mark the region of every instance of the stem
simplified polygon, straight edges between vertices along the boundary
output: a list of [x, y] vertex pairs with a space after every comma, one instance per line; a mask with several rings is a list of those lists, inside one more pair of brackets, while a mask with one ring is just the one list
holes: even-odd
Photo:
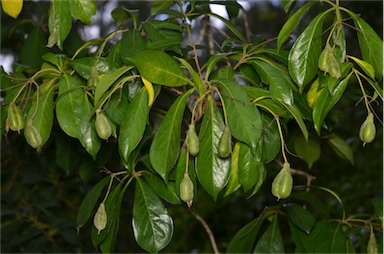
[[223, 110], [224, 115], [225, 125], [228, 126], [228, 123], [226, 109], [225, 104], [223, 98], [220, 93], [218, 89], [216, 88], [218, 87], [212, 86], [213, 89], [217, 92], [222, 104]]
[[353, 71], [357, 79], [362, 92], [365, 104], [366, 107], [368, 112], [371, 112], [369, 105], [368, 97], [366, 93], [362, 84], [362, 82], [360, 78], [360, 72], [358, 71], [354, 68], [353, 67]]
[[280, 120], [278, 115], [274, 115], [274, 119], [276, 120], [278, 127], [280, 137], [281, 141], [281, 147], [282, 145], [281, 151], [282, 149], [282, 154], [284, 161], [284, 163], [288, 163], [288, 162], [285, 151], [285, 142], [283, 136]]
[[215, 254], [219, 254], [220, 253], [217, 246], [214, 236], [210, 228], [203, 218], [199, 216], [199, 215], [192, 211], [191, 210], [191, 214], [201, 223], [208, 235], [210, 239], [213, 250]]

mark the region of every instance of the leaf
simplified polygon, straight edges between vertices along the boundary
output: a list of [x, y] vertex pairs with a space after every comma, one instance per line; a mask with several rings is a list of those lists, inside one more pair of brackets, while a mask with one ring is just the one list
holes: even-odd
[[323, 12], [316, 16], [297, 39], [291, 49], [288, 58], [288, 68], [292, 78], [296, 83], [299, 87], [300, 93], [304, 90], [306, 84], [312, 80], [316, 74], [318, 69], [318, 61], [321, 51], [321, 43], [322, 25], [324, 19], [331, 9]]
[[283, 241], [280, 231], [278, 219], [277, 215], [276, 215], [270, 224], [257, 243], [255, 249], [254, 248], [254, 253], [285, 253]]
[[329, 219], [330, 217], [330, 211], [329, 207], [324, 204], [316, 195], [311, 192], [303, 191], [296, 191], [291, 194], [290, 198], [294, 198], [297, 199], [302, 200], [313, 207], [319, 216], [323, 219]]
[[288, 13], [293, 9], [296, 3], [296, 0], [281, 0], [281, 2], [285, 12]]
[[232, 239], [229, 244], [227, 248], [226, 253], [249, 253], [251, 252], [258, 233], [266, 217], [264, 213], [261, 216], [253, 220], [240, 229]]
[[256, 151], [256, 147], [260, 137], [262, 129], [262, 123], [260, 114], [256, 107], [250, 104], [250, 99], [247, 94], [235, 81], [229, 80], [221, 80], [220, 85], [221, 94], [222, 93], [225, 105], [225, 109], [228, 117], [228, 122], [233, 136], [237, 139], [247, 144], [251, 147], [253, 153]]
[[303, 119], [302, 113], [300, 111], [297, 107], [296, 105], [288, 105], [284, 103], [281, 103], [291, 114], [294, 118], [299, 126], [305, 139], [307, 140], [308, 138], [308, 130]]
[[258, 159], [253, 155], [252, 155], [250, 147], [248, 145], [238, 142], [240, 143], [238, 165], [238, 180], [243, 187], [244, 191], [244, 192], [248, 192], [258, 181], [260, 177], [260, 167], [261, 161], [260, 163], [260, 158]]
[[374, 207], [376, 215], [377, 215], [381, 222], [383, 222], [383, 202], [382, 198], [376, 197], [375, 197], [372, 199], [372, 203]]
[[328, 141], [329, 143], [336, 153], [342, 158], [348, 160], [353, 166], [354, 164], [354, 159], [353, 152], [350, 146], [341, 138], [335, 134], [328, 139]]
[[315, 162], [319, 159], [321, 154], [321, 150], [319, 142], [317, 140], [310, 138], [307, 139], [309, 140], [305, 140], [304, 137], [303, 137], [299, 135], [295, 137], [294, 142], [293, 140], [294, 144], [295, 153], [308, 164], [310, 170], [312, 166], [314, 162]]
[[162, 21], [158, 20], [151, 20], [143, 23], [143, 28], [147, 35], [148, 40], [146, 45], [148, 49], [156, 49], [160, 50], [167, 49], [171, 49], [176, 46], [180, 51], [180, 45], [183, 41], [182, 31], [181, 33], [180, 25], [169, 21], [163, 20]]
[[366, 23], [360, 16], [349, 10], [346, 10], [353, 19], [355, 26], [358, 30], [357, 34], [361, 52], [362, 54], [363, 60], [371, 64], [375, 70], [375, 75], [378, 80], [381, 80], [383, 75], [383, 42], [382, 40], [369, 24]]
[[298, 205], [294, 204], [289, 204], [291, 205], [286, 206], [287, 215], [289, 220], [298, 227], [302, 230], [308, 234], [310, 233], [312, 228], [315, 224], [315, 217], [307, 210]]
[[100, 101], [100, 100], [106, 91], [114, 84], [117, 79], [129, 70], [133, 68], [129, 66], [124, 66], [114, 71], [114, 72], [103, 75], [101, 79], [100, 78], [99, 83], [95, 90], [94, 105], [99, 105]]
[[169, 9], [171, 6], [175, 4], [175, 1], [153, 1], [151, 4], [151, 13], [155, 13], [160, 11]]
[[204, 94], [204, 86], [202, 81], [199, 75], [189, 63], [185, 60], [181, 58], [177, 58], [177, 60], [181, 62], [181, 63], [190, 73], [192, 77], [193, 83], [193, 84], [197, 89], [199, 93], [199, 95], [201, 98]]
[[181, 130], [181, 126], [187, 100], [192, 93], [194, 89], [191, 89], [182, 95], [178, 97], [166, 114], [160, 124], [159, 128], [158, 128], [151, 145], [149, 154], [151, 163], [156, 172], [167, 182], [168, 176], [176, 161], [180, 145]]
[[[37, 99], [32, 104], [29, 110], [26, 119], [26, 123], [31, 119], [33, 126], [38, 130], [41, 137], [42, 147], [47, 141], [50, 136], [53, 124], [54, 112], [54, 92], [55, 90], [53, 86], [52, 82], [48, 83], [43, 83], [40, 87], [35, 94]], [[29, 128], [28, 123], [25, 128]], [[26, 139], [29, 144], [29, 140], [26, 137]], [[27, 131], [23, 132], [27, 134]], [[41, 94], [38, 93], [41, 91]]]
[[129, 105], [127, 110], [121, 123], [119, 138], [118, 142], [120, 155], [126, 164], [132, 152], [137, 146], [142, 138], [145, 130], [148, 116], [148, 95], [145, 88], [143, 87], [138, 94], [137, 93], [133, 100]]
[[173, 223], [172, 219], [158, 197], [146, 183], [139, 178], [137, 178], [135, 192], [133, 210], [133, 215], [132, 224], [135, 238], [140, 247], [149, 252], [158, 252], [162, 249], [167, 246], [171, 239], [173, 234]]
[[266, 164], [272, 161], [279, 154], [281, 146], [281, 142], [279, 133], [277, 125], [277, 123], [273, 118], [268, 115], [262, 112], [261, 117], [262, 115], [263, 128], [259, 143], [262, 144], [262, 153], [261, 158], [262, 162]]
[[[95, 159], [98, 152], [101, 146], [101, 143], [95, 127], [95, 118], [91, 119], [85, 118], [80, 127], [80, 135], [79, 139], [81, 143], [87, 152]], [[84, 116], [88, 116], [91, 114], [92, 108], [90, 103], [88, 102], [85, 106], [84, 108], [85, 112]], [[86, 96], [84, 93], [85, 100], [87, 100]]]
[[207, 16], [211, 16], [216, 18], [223, 22], [226, 27], [243, 43], [246, 44], [247, 42], [247, 41], [240, 31], [238, 30], [236, 26], [229, 21], [225, 19], [219, 15], [218, 15], [214, 13], [208, 13], [210, 12], [206, 13]]
[[70, 9], [70, 5], [69, 1], [59, 0], [55, 0], [57, 1], [52, 1], [50, 9], [48, 24], [50, 35], [47, 46], [50, 47], [54, 46], [56, 43], [60, 50], [63, 50], [63, 43], [70, 31], [72, 27], [72, 18]]
[[196, 171], [199, 181], [204, 189], [216, 200], [219, 192], [224, 188], [227, 183], [230, 171], [230, 163], [229, 159], [223, 159], [219, 157], [217, 148], [219, 143], [220, 138], [224, 130], [223, 121], [214, 104], [214, 102], [210, 96], [206, 103], [206, 108], [199, 134], [200, 146], [200, 150], [195, 160], [196, 166]]
[[[287, 79], [287, 76], [284, 76], [281, 70], [270, 64], [266, 62], [258, 60], [253, 61], [253, 65], [260, 75], [265, 77], [268, 79], [270, 94], [272, 98], [278, 98], [288, 105], [292, 105], [294, 100], [293, 95], [292, 88], [291, 90], [290, 80]], [[265, 73], [262, 75], [259, 73], [261, 72]]]
[[71, 0], [73, 1], [69, 1], [71, 13], [73, 17], [88, 25], [92, 24], [91, 23], [91, 17], [96, 14], [96, 1], [94, 0]]
[[375, 79], [375, 71], [372, 65], [367, 62], [360, 59], [352, 56], [348, 56], [348, 58], [350, 58], [358, 64], [362, 69], [370, 78]]
[[301, 20], [307, 13], [312, 6], [312, 5], [316, 3], [317, 2], [312, 1], [305, 4], [292, 15], [284, 24], [278, 35], [277, 40], [277, 50], [280, 50], [281, 46], [282, 46], [289, 36], [296, 28], [299, 24]]
[[124, 34], [124, 35], [121, 40], [121, 44], [125, 46], [121, 47], [120, 53], [122, 61], [126, 64], [131, 64], [131, 60], [127, 60], [131, 57], [133, 57], [142, 52], [146, 49], [145, 45], [145, 41], [143, 37], [141, 35], [139, 31], [133, 30], [131, 30]]
[[80, 156], [77, 149], [77, 144], [75, 140], [71, 138], [66, 135], [58, 135], [55, 139], [55, 148], [56, 146], [55, 153], [55, 161], [58, 166], [65, 170], [67, 175], [71, 172], [77, 170], [77, 166], [78, 160]]
[[176, 205], [181, 203], [179, 197], [176, 193], [176, 187], [180, 186], [176, 186], [174, 182], [171, 182], [165, 183], [162, 179], [155, 175], [149, 172], [145, 171], [143, 179], [152, 189], [158, 196], [168, 202], [168, 203]]
[[346, 237], [341, 228], [341, 224], [337, 222], [331, 221], [318, 221], [315, 225], [311, 232], [308, 239], [305, 243], [307, 244], [309, 253], [345, 253], [345, 245]]
[[120, 125], [121, 125], [123, 119], [129, 106], [128, 97], [127, 95], [128, 89], [124, 88], [123, 89], [119, 91], [119, 90], [114, 93], [110, 98], [106, 107], [104, 107], [104, 111], [106, 112], [108, 116], [115, 124]]
[[111, 72], [116, 70], [117, 68], [117, 64], [109, 59], [101, 57], [96, 59], [96, 57], [85, 57], [81, 58], [78, 58], [72, 61], [71, 64], [72, 66], [81, 77], [88, 80], [90, 77], [91, 71], [94, 64], [99, 74], [111, 73]]
[[184, 73], [178, 64], [174, 60], [171, 56], [161, 51], [153, 50], [146, 50], [137, 55], [128, 59], [133, 62], [142, 76], [153, 83], [161, 85], [173, 87], [177, 86], [181, 86], [186, 84], [190, 82], [188, 77]]
[[40, 28], [41, 27], [34, 27], [30, 33], [29, 34], [21, 50], [20, 57], [20, 62], [23, 64], [31, 66], [35, 68], [40, 68], [43, 62], [42, 55], [43, 55], [47, 52], [47, 48], [45, 46], [46, 41], [46, 37], [44, 33]]
[[17, 19], [18, 16], [22, 10], [23, 4], [23, 0], [2, 0], [1, 3], [2, 8], [5, 13], [14, 18]]
[[76, 221], [78, 229], [84, 225], [85, 225], [91, 216], [100, 195], [102, 191], [109, 181], [110, 179], [109, 175], [98, 182], [86, 195], [81, 204], [78, 212], [77, 215]]
[[248, 197], [249, 198], [250, 198], [257, 193], [260, 189], [266, 178], [267, 173], [266, 170], [265, 165], [262, 163], [260, 163], [259, 166], [259, 177], [257, 182], [256, 183], [252, 192]]
[[233, 149], [231, 157], [231, 163], [229, 180], [227, 186], [224, 196], [225, 197], [231, 194], [240, 188], [239, 177], [239, 172], [238, 174], [239, 168], [239, 162], [240, 142], [236, 142], [236, 143]]

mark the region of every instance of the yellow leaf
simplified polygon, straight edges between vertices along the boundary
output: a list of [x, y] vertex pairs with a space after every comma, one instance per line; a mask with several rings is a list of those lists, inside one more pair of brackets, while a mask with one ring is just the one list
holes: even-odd
[[6, 14], [16, 19], [17, 17], [20, 13], [22, 9], [23, 4], [23, 0], [1, 0], [2, 8]]
[[147, 91], [148, 95], [148, 106], [151, 106], [153, 104], [154, 98], [154, 89], [152, 83], [146, 79], [142, 76], [141, 77], [142, 81]]

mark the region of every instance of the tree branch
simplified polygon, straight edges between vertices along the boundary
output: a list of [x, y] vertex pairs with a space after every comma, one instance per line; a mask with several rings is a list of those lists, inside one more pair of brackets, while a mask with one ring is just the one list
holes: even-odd
[[203, 218], [201, 217], [196, 213], [192, 211], [190, 211], [193, 216], [201, 223], [208, 235], [210, 239], [213, 250], [215, 254], [219, 254], [219, 250], [218, 250], [216, 242], [213, 234], [210, 228]]

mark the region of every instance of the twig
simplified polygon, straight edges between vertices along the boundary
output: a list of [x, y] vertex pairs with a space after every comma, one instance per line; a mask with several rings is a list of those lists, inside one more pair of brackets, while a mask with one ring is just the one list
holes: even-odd
[[210, 228], [203, 218], [199, 216], [199, 215], [192, 211], [190, 211], [193, 216], [201, 223], [208, 235], [210, 239], [213, 250], [215, 254], [219, 254], [219, 250], [218, 250], [216, 242], [213, 234]]

